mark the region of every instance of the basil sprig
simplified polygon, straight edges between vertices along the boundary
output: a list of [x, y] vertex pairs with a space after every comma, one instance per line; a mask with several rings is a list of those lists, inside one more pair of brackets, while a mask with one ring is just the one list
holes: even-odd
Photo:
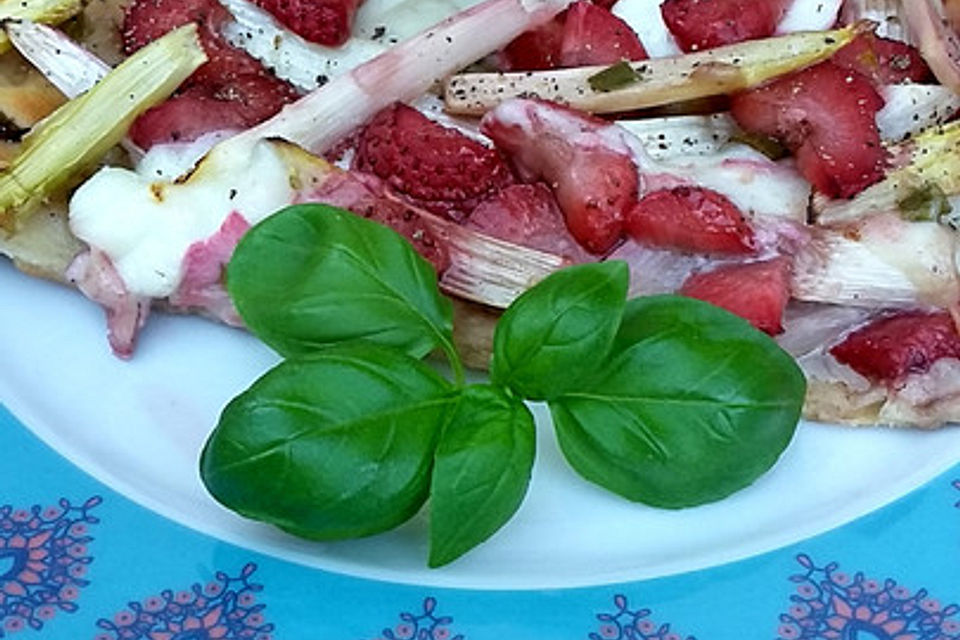
[[[728, 312], [699, 301], [672, 296], [627, 300], [627, 265], [613, 261], [572, 267], [555, 273], [523, 294], [503, 315], [495, 332], [490, 384], [465, 385], [452, 337], [451, 307], [438, 291], [432, 269], [399, 234], [326, 205], [298, 205], [281, 211], [250, 230], [238, 246], [227, 271], [227, 288], [248, 327], [287, 358], [227, 405], [201, 457], [201, 476], [211, 494], [228, 508], [307, 538], [329, 540], [371, 535], [396, 526], [429, 504], [430, 567], [448, 564], [492, 535], [516, 512], [527, 490], [535, 456], [535, 423], [523, 400], [547, 400], [564, 456], [580, 475], [629, 499], [663, 507], [682, 507], [716, 500], [747, 485], [772, 466], [794, 434], [805, 392], [805, 380], [794, 362], [770, 338]], [[456, 380], [449, 383], [421, 358], [432, 349], [441, 349], [453, 366]]]

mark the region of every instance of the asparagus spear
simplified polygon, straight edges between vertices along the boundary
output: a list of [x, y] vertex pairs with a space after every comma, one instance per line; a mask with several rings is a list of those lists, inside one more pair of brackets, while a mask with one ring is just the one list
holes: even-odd
[[505, 100], [517, 97], [536, 97], [563, 103], [582, 110], [598, 113], [622, 112], [724, 94], [753, 87], [773, 78], [823, 61], [873, 25], [864, 22], [833, 31], [797, 33], [779, 37], [745, 42], [681, 56], [648, 60], [605, 67], [593, 66], [535, 72], [501, 73], [470, 73], [453, 76], [445, 84], [446, 109], [453, 113], [480, 115]]
[[196, 37], [196, 26], [191, 24], [176, 30], [137, 52], [108, 74], [90, 91], [62, 106], [35, 127], [25, 139], [20, 152], [0, 177], [0, 227], [12, 232], [53, 193], [79, 177], [101, 158], [105, 151], [120, 141], [130, 124], [140, 113], [169, 96], [181, 82], [207, 59]]
[[850, 200], [835, 200], [819, 196], [814, 199], [813, 206], [818, 224], [825, 225], [847, 222], [875, 212], [887, 212], [898, 213], [909, 220], [935, 220], [944, 215], [943, 221], [949, 221], [947, 215], [951, 210], [945, 199], [960, 193], [960, 122], [954, 122], [944, 126], [931, 128], [906, 141], [890, 147], [890, 154], [897, 167], [889, 172], [883, 180], [869, 187]]

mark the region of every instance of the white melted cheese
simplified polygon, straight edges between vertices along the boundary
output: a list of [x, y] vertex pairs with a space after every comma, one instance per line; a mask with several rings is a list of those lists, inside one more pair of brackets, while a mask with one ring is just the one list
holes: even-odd
[[118, 168], [104, 168], [77, 189], [70, 201], [69, 216], [71, 230], [77, 237], [108, 255], [129, 292], [135, 295], [159, 298], [171, 295], [181, 283], [183, 258], [191, 245], [215, 234], [229, 215], [235, 210], [252, 225], [292, 202], [296, 193], [290, 184], [288, 168], [269, 142], [259, 141], [247, 149], [225, 146], [218, 147], [202, 161], [188, 178], [180, 183], [156, 180], [156, 176]]
[[802, 223], [806, 218], [811, 186], [796, 170], [793, 165], [774, 162], [759, 152], [745, 145], [730, 143], [716, 154], [701, 156], [692, 156], [682, 161], [673, 158], [672, 164], [664, 164], [665, 170], [692, 183], [723, 194], [742, 211], [758, 217], [787, 219]]

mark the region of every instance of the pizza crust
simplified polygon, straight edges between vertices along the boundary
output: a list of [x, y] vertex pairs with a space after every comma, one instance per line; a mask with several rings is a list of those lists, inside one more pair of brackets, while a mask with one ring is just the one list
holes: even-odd
[[0, 230], [0, 253], [11, 259], [16, 267], [31, 276], [64, 282], [66, 268], [74, 258], [84, 247], [83, 243], [71, 234], [68, 226], [65, 202], [50, 206], [47, 210], [37, 212], [26, 221], [16, 234], [8, 235]]

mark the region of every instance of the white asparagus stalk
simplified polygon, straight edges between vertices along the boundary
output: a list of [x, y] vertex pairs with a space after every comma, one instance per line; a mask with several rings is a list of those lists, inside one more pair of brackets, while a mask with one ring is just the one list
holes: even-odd
[[[0, 5], [0, 22], [23, 20], [53, 24], [58, 24], [80, 13], [84, 4], [79, 0], [1, 0]], [[0, 33], [0, 53], [8, 51], [11, 45], [9, 39], [5, 33]]]
[[449, 75], [508, 43], [519, 34], [548, 20], [567, 5], [570, 0], [489, 0], [454, 16], [402, 43], [286, 107], [279, 114], [223, 143], [241, 148], [255, 140], [270, 137], [284, 138], [314, 152], [325, 151], [382, 109], [396, 101], [408, 102], [416, 98]]
[[503, 310], [521, 294], [554, 271], [569, 265], [569, 261], [560, 256], [524, 247], [492, 237], [426, 213], [422, 218], [433, 233], [443, 240], [450, 257], [450, 266], [442, 275], [439, 284], [446, 293]]
[[839, 30], [801, 33], [740, 43], [682, 56], [629, 63], [637, 80], [621, 88], [605, 91], [591, 87], [589, 79], [609, 67], [594, 66], [534, 72], [498, 73], [467, 73], [452, 77], [446, 83], [444, 93], [448, 112], [479, 115], [512, 97], [534, 97], [564, 103], [579, 109], [596, 113], [621, 112], [730, 93], [756, 86], [770, 79], [824, 60], [871, 26], [866, 23], [859, 23]]
[[31, 21], [5, 21], [3, 28], [16, 49], [58, 89], [68, 98], [75, 98], [90, 89], [110, 71], [111, 67], [61, 32], [48, 26]]
[[899, 142], [928, 128], [945, 124], [960, 108], [960, 95], [949, 88], [941, 85], [895, 84], [882, 87], [881, 92], [885, 102], [884, 106], [877, 114], [876, 119], [881, 138], [888, 142]]
[[902, 6], [908, 29], [912, 39], [932, 71], [940, 82], [955, 91], [960, 92], [960, 35], [947, 22], [943, 12], [943, 3], [939, 0], [904, 0]]
[[809, 241], [802, 243], [796, 255], [792, 293], [797, 300], [874, 308], [909, 307], [931, 305], [947, 308], [955, 306], [960, 297], [960, 278], [956, 263], [958, 240], [956, 233], [942, 225], [931, 222], [906, 222], [894, 214], [877, 214], [838, 229], [812, 229]]
[[948, 196], [960, 194], [960, 121], [928, 130], [910, 140], [890, 147], [891, 155], [900, 167], [889, 172], [883, 180], [869, 187], [850, 200], [830, 199], [818, 194], [813, 200], [813, 207], [818, 225], [827, 225], [847, 222], [872, 213], [883, 212], [900, 213], [908, 217], [931, 217], [924, 211], [915, 211], [911, 201], [927, 191]]

